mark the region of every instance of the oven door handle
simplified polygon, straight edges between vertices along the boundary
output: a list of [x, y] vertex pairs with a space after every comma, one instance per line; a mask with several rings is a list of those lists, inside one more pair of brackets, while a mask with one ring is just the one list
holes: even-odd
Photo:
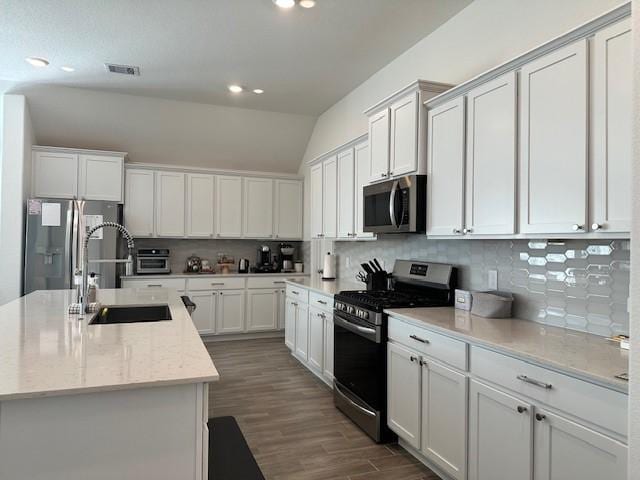
[[393, 227], [398, 228], [398, 227], [395, 215], [395, 200], [397, 189], [399, 185], [399, 180], [394, 180], [392, 188], [390, 194], [389, 211], [390, 219]]
[[351, 332], [359, 335], [364, 337], [377, 343], [381, 343], [380, 333], [377, 329], [364, 327], [353, 323], [340, 316], [339, 314], [335, 313], [334, 316], [334, 323], [343, 328]]
[[345, 393], [341, 390], [337, 382], [334, 382], [334, 386], [335, 390], [340, 396], [342, 398], [359, 411], [364, 414], [371, 417], [376, 417], [376, 412], [367, 409], [363, 407], [354, 401]]

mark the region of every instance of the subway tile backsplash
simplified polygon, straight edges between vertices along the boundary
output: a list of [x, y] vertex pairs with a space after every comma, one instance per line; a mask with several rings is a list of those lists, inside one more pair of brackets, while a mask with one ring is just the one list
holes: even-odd
[[514, 316], [537, 322], [607, 336], [614, 334], [629, 334], [629, 317], [628, 313], [630, 240], [624, 240], [433, 240], [417, 235], [401, 236], [384, 236], [376, 241], [362, 242], [335, 242], [335, 252], [338, 257], [338, 273], [341, 278], [355, 278], [361, 263], [375, 257], [384, 262], [387, 269], [391, 270], [395, 259], [415, 259], [453, 264], [458, 267], [458, 282], [461, 289], [486, 290], [489, 270], [498, 270], [498, 289], [514, 293]]

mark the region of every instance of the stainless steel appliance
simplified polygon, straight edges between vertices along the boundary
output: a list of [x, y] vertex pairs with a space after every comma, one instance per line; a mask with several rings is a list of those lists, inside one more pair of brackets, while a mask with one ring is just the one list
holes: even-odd
[[272, 261], [271, 254], [271, 248], [267, 245], [263, 245], [258, 248], [257, 252], [257, 256], [256, 265], [253, 270], [256, 273], [274, 273], [278, 271], [278, 262], [274, 259]]
[[136, 273], [139, 274], [167, 274], [171, 273], [170, 262], [170, 249], [151, 249], [143, 248], [137, 250]]
[[194, 254], [186, 259], [185, 273], [200, 273], [202, 269], [202, 259]]
[[[86, 232], [92, 227], [104, 222], [122, 223], [122, 205], [112, 202], [34, 198], [27, 201], [27, 210], [24, 273], [24, 295], [37, 290], [70, 289], [74, 288], [74, 272], [82, 267], [82, 241]], [[90, 264], [89, 273], [94, 272], [99, 276], [98, 281], [101, 288], [115, 288], [118, 274], [124, 271], [124, 265], [113, 263], [102, 263], [94, 259], [114, 259], [122, 256], [119, 252], [120, 236], [118, 231], [113, 229], [104, 229], [94, 233], [88, 244]]]
[[380, 290], [342, 291], [334, 297], [334, 404], [377, 442], [393, 441], [395, 437], [386, 424], [387, 413], [386, 400], [387, 359], [386, 352], [387, 328], [387, 316], [382, 310], [390, 308], [447, 306], [452, 304], [456, 273], [455, 269], [450, 265], [404, 260], [396, 260], [391, 278], [391, 290]]
[[412, 175], [367, 186], [363, 190], [363, 205], [364, 211], [363, 228], [364, 232], [383, 233], [424, 233], [426, 228], [426, 175]]
[[238, 268], [238, 273], [249, 273], [249, 260], [245, 258], [241, 258], [239, 261]]

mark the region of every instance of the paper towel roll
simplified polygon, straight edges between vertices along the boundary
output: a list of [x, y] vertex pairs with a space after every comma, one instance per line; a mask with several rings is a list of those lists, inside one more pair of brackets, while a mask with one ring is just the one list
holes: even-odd
[[324, 258], [324, 264], [322, 276], [322, 280], [332, 280], [336, 278], [335, 271], [336, 273], [336, 257], [329, 252], [328, 251]]

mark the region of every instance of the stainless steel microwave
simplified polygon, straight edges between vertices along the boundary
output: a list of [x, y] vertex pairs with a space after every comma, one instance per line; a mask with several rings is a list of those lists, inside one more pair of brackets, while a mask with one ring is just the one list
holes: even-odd
[[412, 175], [367, 186], [363, 190], [363, 232], [384, 233], [424, 233], [426, 226], [426, 175]]

